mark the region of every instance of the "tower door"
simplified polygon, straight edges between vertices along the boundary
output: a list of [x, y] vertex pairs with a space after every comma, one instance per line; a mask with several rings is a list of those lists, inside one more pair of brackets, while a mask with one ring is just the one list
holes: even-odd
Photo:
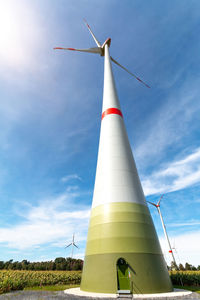
[[129, 268], [127, 263], [124, 258], [119, 258], [117, 262], [117, 274], [118, 288], [118, 292], [121, 293], [130, 293], [130, 285], [129, 272]]

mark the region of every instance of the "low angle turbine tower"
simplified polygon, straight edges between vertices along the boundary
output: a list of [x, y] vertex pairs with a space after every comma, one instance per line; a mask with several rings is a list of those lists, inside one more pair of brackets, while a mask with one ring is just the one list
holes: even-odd
[[161, 249], [155, 229], [144, 195], [131, 149], [123, 120], [123, 116], [118, 98], [112, 71], [111, 61], [115, 63], [137, 79], [144, 85], [149, 88], [147, 84], [120, 64], [110, 56], [109, 51], [111, 40], [109, 37], [102, 45], [96, 38], [89, 25], [86, 23], [89, 30], [97, 46], [98, 47], [87, 49], [80, 49], [56, 47], [55, 49], [69, 50], [93, 53], [99, 54], [104, 57], [104, 84], [100, 139], [94, 191], [87, 241], [81, 284], [81, 290], [84, 291], [102, 293], [135, 293], [139, 294], [156, 293], [161, 293], [173, 291], [167, 268]]

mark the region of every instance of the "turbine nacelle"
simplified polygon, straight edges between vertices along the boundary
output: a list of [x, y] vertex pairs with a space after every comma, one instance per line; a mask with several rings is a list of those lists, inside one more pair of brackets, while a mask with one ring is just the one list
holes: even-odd
[[109, 48], [111, 44], [111, 38], [107, 38], [105, 42], [103, 43], [101, 47], [102, 51], [101, 57], [102, 56], [106, 55], [105, 54], [105, 45], [108, 45]]
[[[101, 56], [104, 56], [105, 54], [105, 48], [106, 44], [109, 48], [111, 44], [111, 38], [107, 38], [105, 42], [102, 44], [99, 42], [91, 29], [88, 23], [84, 20], [85, 23], [97, 46], [97, 47], [86, 49], [67, 48], [61, 47], [55, 47], [54, 49], [64, 50], [68, 50], [75, 51], [91, 53], [98, 54]], [[147, 84], [138, 77], [123, 66], [110, 56], [111, 61], [126, 71], [135, 78], [142, 83], [147, 87], [150, 88]]]
[[156, 203], [151, 202], [147, 200], [147, 202], [154, 206], [158, 209], [160, 207], [160, 203], [164, 195], [165, 194], [162, 194], [158, 202]]

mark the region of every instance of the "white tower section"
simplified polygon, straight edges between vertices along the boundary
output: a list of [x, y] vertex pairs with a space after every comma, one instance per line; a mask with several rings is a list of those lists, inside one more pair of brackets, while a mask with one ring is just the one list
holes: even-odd
[[93, 207], [114, 202], [131, 202], [146, 205], [146, 201], [143, 192], [138, 175], [135, 163], [130, 146], [127, 135], [123, 119], [117, 94], [113, 76], [109, 54], [109, 50], [108, 45], [105, 45], [105, 55], [104, 78], [103, 108], [102, 113], [102, 121], [101, 128], [99, 149], [97, 167], [95, 185], [93, 199]]

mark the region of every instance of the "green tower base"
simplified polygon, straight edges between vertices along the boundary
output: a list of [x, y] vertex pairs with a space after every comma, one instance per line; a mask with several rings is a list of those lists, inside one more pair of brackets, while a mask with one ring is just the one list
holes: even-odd
[[[165, 263], [163, 259], [162, 255], [147, 254], [133, 253], [111, 253], [113, 254], [90, 255], [85, 258], [82, 281], [81, 282], [81, 290], [90, 292], [103, 293], [117, 293], [118, 289], [119, 289], [117, 277], [117, 267], [116, 262], [120, 257], [124, 258], [129, 265], [130, 277], [130, 292], [134, 294], [140, 294], [163, 293], [170, 292], [173, 290], [171, 282]], [[163, 269], [167, 271], [163, 272]]]
[[[99, 206], [92, 209], [88, 234], [86, 253], [82, 275], [81, 290], [90, 292], [105, 293], [117, 293], [118, 290], [126, 290], [132, 293], [138, 294], [159, 293], [171, 292], [173, 290], [171, 282], [158, 239], [150, 213], [147, 206], [135, 203], [121, 202], [108, 204]], [[123, 266], [118, 265], [119, 260], [126, 262]]]

